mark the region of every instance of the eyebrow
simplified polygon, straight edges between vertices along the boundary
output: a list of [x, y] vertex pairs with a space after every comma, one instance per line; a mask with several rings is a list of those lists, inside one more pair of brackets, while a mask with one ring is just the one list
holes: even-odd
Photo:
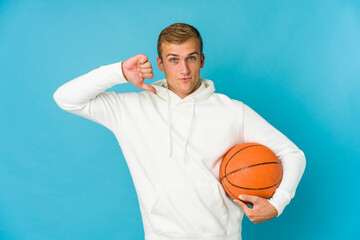
[[[179, 55], [171, 53], [170, 53], [166, 55], [166, 58], [170, 56], [173, 56], [178, 57]], [[187, 55], [189, 56], [194, 54], [198, 55], [200, 54], [196, 51], [193, 52]]]

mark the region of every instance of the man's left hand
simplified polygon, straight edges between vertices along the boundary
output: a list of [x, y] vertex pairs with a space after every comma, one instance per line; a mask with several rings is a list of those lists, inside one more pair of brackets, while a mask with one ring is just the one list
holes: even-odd
[[[259, 223], [264, 222], [273, 218], [277, 216], [278, 214], [277, 210], [276, 209], [267, 199], [255, 196], [249, 195], [240, 195], [239, 198], [241, 201], [234, 199], [234, 203], [235, 201], [242, 209], [245, 214], [249, 219], [251, 221], [255, 223]], [[249, 203], [252, 207], [251, 209], [246, 203]]]

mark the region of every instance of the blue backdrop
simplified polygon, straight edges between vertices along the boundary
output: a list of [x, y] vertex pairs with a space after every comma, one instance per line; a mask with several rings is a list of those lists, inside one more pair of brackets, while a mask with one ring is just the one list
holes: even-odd
[[[243, 223], [243, 239], [360, 239], [357, 220], [360, 213], [359, 203], [360, 129], [359, 91], [360, 69], [360, 1], [341, 0], [327, 1], [269, 1], [265, 0], [239, 1], [94, 1], [53, 1], [37, 0], [27, 1], [0, 1], [0, 131], [0, 240], [41, 239], [61, 240], [66, 239], [143, 239], [144, 235], [136, 193], [125, 160], [114, 136], [110, 131], [98, 124], [63, 111], [55, 104], [52, 95], [59, 86], [100, 66], [124, 60], [139, 53], [147, 54], [156, 67], [156, 41], [161, 30], [174, 22], [186, 22], [198, 28], [204, 40], [205, 65], [201, 77], [214, 80], [216, 91], [246, 103], [287, 136], [304, 152], [307, 158], [307, 167], [294, 199], [279, 218], [260, 224], [254, 224], [246, 218]], [[111, 90], [120, 91], [141, 91], [127, 84]], [[154, 78], [147, 83], [164, 78], [163, 73], [156, 68]]]

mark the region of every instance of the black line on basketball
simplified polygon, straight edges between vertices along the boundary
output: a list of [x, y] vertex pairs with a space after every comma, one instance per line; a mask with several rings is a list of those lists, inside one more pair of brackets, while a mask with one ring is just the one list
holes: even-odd
[[247, 190], [263, 190], [271, 188], [275, 186], [281, 182], [281, 178], [277, 183], [271, 186], [260, 188], [251, 188], [238, 186], [234, 184], [232, 184], [232, 183], [228, 181], [229, 183], [230, 184], [235, 187]]
[[233, 154], [227, 162], [224, 168], [224, 176], [222, 178], [226, 177], [227, 174], [226, 173], [227, 166], [228, 164], [235, 155], [237, 155], [237, 154], [245, 149], [249, 148], [249, 147], [264, 146], [262, 145], [257, 144], [255, 145], [256, 144], [248, 146], [247, 146], [239, 150], [234, 154]]
[[263, 145], [262, 145], [256, 144], [258, 145], [253, 145], [247, 146], [239, 150], [234, 154], [230, 158], [226, 163], [224, 171], [225, 171], [225, 176], [227, 175], [226, 172], [227, 166], [234, 156], [235, 156], [240, 152], [248, 148], [253, 147], [259, 146], [263, 147]]
[[233, 195], [231, 197], [234, 199], [238, 198], [228, 189], [226, 182], [225, 184], [225, 182], [221, 185], [224, 185], [222, 186], [226, 188], [226, 191], [227, 193]]
[[[270, 186], [259, 188], [252, 188], [240, 186], [234, 184], [229, 180], [227, 176], [231, 174], [230, 172], [229, 174], [225, 175], [227, 180], [229, 183], [230, 184], [235, 187], [248, 190], [263, 190], [271, 188], [275, 186], [280, 182], [281, 182], [281, 180], [279, 181], [275, 184]], [[247, 167], [242, 168], [245, 169], [249, 167], [260, 166], [258, 165], [273, 164], [281, 164], [277, 162], [270, 162], [266, 163], [263, 163], [251, 165]], [[237, 171], [233, 171], [232, 173], [236, 172]]]
[[278, 162], [263, 162], [265, 163], [260, 163], [247, 166], [233, 171], [229, 173], [224, 175], [222, 178], [227, 177], [227, 176], [239, 171], [249, 168], [256, 166], [270, 164], [281, 164]]
[[[241, 168], [233, 171], [223, 176], [225, 177], [228, 178], [226, 177], [236, 172], [249, 168], [262, 165], [273, 164], [281, 164], [278, 162], [264, 162], [266, 163], [261, 163], [250, 165], [246, 167]], [[230, 182], [229, 179], [228, 181]]]

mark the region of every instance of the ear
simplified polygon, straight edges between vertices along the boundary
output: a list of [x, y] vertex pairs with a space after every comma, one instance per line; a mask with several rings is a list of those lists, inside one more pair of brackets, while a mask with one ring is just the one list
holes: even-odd
[[203, 68], [204, 64], [205, 58], [204, 54], [202, 52], [201, 61], [200, 68]]
[[164, 70], [163, 64], [160, 58], [161, 57], [157, 57], [157, 63], [159, 70], [163, 72]]

